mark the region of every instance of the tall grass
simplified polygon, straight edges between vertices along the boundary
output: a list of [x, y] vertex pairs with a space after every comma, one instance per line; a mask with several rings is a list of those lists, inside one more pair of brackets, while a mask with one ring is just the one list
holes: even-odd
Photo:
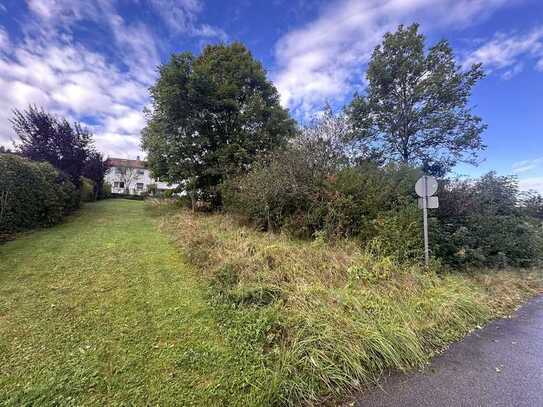
[[[259, 341], [269, 376], [268, 381], [252, 384], [261, 387], [263, 404], [317, 404], [328, 398], [338, 398], [377, 380], [382, 373], [389, 370], [403, 371], [423, 365], [433, 355], [490, 319], [510, 312], [523, 300], [542, 288], [540, 272], [480, 272], [469, 274], [444, 273], [437, 264], [426, 270], [415, 264], [400, 263], [391, 257], [380, 255], [379, 248], [365, 249], [350, 240], [329, 244], [322, 241], [299, 241], [282, 234], [262, 233], [241, 225], [233, 218], [225, 214], [203, 215], [181, 210], [165, 210], [164, 204], [154, 204], [160, 207], [162, 228], [169, 233], [211, 286], [217, 306], [243, 310], [242, 315], [264, 313], [268, 321], [253, 339]], [[243, 331], [243, 317], [224, 325], [235, 332]], [[244, 341], [243, 335], [230, 335], [233, 341]]]

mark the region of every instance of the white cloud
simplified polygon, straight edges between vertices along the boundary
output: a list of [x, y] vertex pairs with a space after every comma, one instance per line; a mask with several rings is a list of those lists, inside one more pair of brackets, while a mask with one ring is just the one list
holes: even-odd
[[[13, 108], [24, 109], [30, 104], [41, 106], [57, 114], [77, 120], [94, 117], [92, 130], [97, 134], [97, 145], [103, 152], [122, 151], [134, 156], [139, 153], [139, 148], [134, 139], [139, 137], [139, 132], [144, 125], [143, 108], [148, 101], [147, 86], [134, 75], [121, 71], [114, 65], [107, 63], [104, 57], [81, 46], [59, 40], [54, 43], [27, 39], [25, 43], [19, 44], [12, 54], [0, 57], [0, 86], [3, 91], [3, 96], [0, 100], [0, 142], [6, 143], [14, 137], [9, 121]], [[117, 135], [109, 142], [102, 135], [114, 131]]]
[[52, 25], [61, 20], [66, 25], [82, 19], [96, 20], [100, 13], [105, 8], [111, 8], [112, 0], [91, 0], [87, 1], [67, 0], [26, 0], [29, 10], [42, 20], [42, 22], [50, 22]]
[[156, 67], [160, 62], [159, 52], [156, 39], [150, 29], [141, 22], [127, 23], [115, 9], [113, 0], [94, 0], [84, 1], [62, 0], [27, 0], [29, 8], [39, 20], [37, 31], [41, 37], [52, 36], [54, 41], [62, 37], [61, 30], [68, 30], [77, 23], [86, 20], [90, 21], [94, 24], [105, 24], [110, 31], [117, 51], [123, 59], [128, 70], [142, 82], [149, 84], [154, 80]]
[[30, 10], [41, 17], [48, 19], [53, 17], [59, 11], [57, 5], [58, 7], [56, 0], [28, 0], [27, 3]]
[[319, 18], [300, 29], [293, 30], [282, 37], [276, 45], [275, 53], [278, 67], [273, 76], [281, 95], [282, 103], [302, 115], [319, 108], [325, 100], [341, 100], [353, 90], [352, 82], [356, 79], [357, 84], [362, 82], [362, 65], [368, 62], [373, 49], [380, 41], [384, 33], [395, 29], [399, 23], [409, 24], [415, 21], [422, 23], [425, 28], [456, 26], [470, 23], [474, 18], [484, 16], [506, 3], [506, 0], [391, 0], [387, 1], [375, 0], [360, 1], [356, 0], [341, 0], [328, 5], [322, 11]]
[[[97, 146], [104, 153], [126, 157], [141, 154], [139, 144], [140, 132], [145, 124], [143, 109], [149, 102], [148, 88], [156, 80], [156, 67], [160, 64], [159, 39], [151, 27], [138, 20], [126, 21], [116, 10], [117, 0], [26, 0], [30, 13], [21, 24], [22, 36], [14, 43], [0, 25], [0, 87], [2, 94], [0, 101], [0, 144], [9, 145], [14, 136], [9, 120], [13, 109], [24, 109], [30, 104], [35, 104], [72, 120], [86, 122], [95, 134]], [[200, 0], [148, 0], [172, 31], [192, 36], [226, 38], [226, 33], [214, 27], [198, 23], [197, 15], [203, 9]], [[78, 25], [86, 25], [108, 31], [112, 41], [106, 45], [115, 54], [107, 56], [75, 41], [76, 36], [72, 30]]]
[[[514, 173], [519, 174], [519, 188], [524, 191], [531, 190], [535, 190], [543, 194], [543, 177], [539, 174], [543, 174], [543, 157], [539, 157], [533, 159], [521, 161], [513, 164], [512, 169]], [[536, 176], [529, 176], [534, 175]]]
[[490, 40], [479, 47], [468, 55], [463, 64], [464, 67], [468, 67], [474, 63], [483, 63], [484, 68], [488, 71], [496, 71], [501, 72], [504, 79], [509, 79], [523, 70], [524, 64], [522, 60], [526, 57], [536, 59], [536, 67], [543, 69], [543, 27], [539, 27], [526, 34], [510, 34], [498, 33]]
[[197, 0], [150, 0], [151, 3], [156, 13], [161, 16], [170, 29], [176, 32], [183, 32], [190, 31], [196, 22], [196, 15], [201, 11], [202, 7], [201, 1]]
[[228, 37], [226, 33], [221, 29], [207, 24], [199, 24], [196, 17], [204, 10], [204, 5], [201, 0], [150, 0], [150, 2], [156, 12], [162, 19], [173, 33], [186, 33], [193, 36], [208, 38], [218, 38], [219, 40], [226, 41]]
[[225, 31], [221, 29], [207, 24], [203, 24], [203, 25], [196, 27], [192, 30], [193, 35], [206, 38], [216, 38], [224, 42], [228, 41], [228, 36]]
[[125, 134], [137, 134], [145, 125], [145, 120], [141, 112], [129, 109], [122, 114], [118, 116], [110, 116], [106, 118], [104, 125], [106, 132], [110, 133]]
[[539, 157], [539, 158], [517, 162], [512, 165], [512, 171], [517, 174], [527, 172], [538, 168], [543, 167], [543, 157]]

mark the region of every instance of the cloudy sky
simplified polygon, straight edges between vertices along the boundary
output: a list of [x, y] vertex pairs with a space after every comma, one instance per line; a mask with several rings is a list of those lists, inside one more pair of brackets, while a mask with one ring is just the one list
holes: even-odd
[[94, 130], [98, 146], [106, 155], [133, 157], [139, 154], [139, 132], [145, 122], [142, 110], [149, 101], [148, 88], [156, 78], [156, 67], [167, 60], [171, 53], [189, 50], [198, 53], [206, 43], [243, 41], [265, 66], [281, 94], [282, 102], [298, 120], [303, 121], [328, 101], [338, 108], [350, 100], [354, 91], [363, 90], [366, 65], [372, 50], [384, 33], [403, 23], [419, 22], [430, 43], [446, 37], [455, 49], [459, 64], [466, 66], [474, 62], [482, 62], [489, 76], [476, 88], [472, 101], [475, 111], [490, 125], [484, 137], [488, 149], [484, 154], [485, 162], [478, 167], [460, 166], [455, 171], [463, 174], [478, 175], [491, 169], [503, 174], [517, 174], [523, 187], [543, 190], [543, 1], [537, 0], [155, 0], [0, 0], [0, 143], [9, 146], [14, 136], [8, 123], [13, 108], [24, 108], [31, 102], [56, 113], [83, 122]]

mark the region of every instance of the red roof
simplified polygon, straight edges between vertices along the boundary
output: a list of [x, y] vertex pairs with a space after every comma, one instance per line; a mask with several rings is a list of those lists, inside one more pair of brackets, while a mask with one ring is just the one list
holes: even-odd
[[147, 168], [147, 162], [145, 161], [139, 160], [135, 160], [116, 158], [109, 158], [105, 160], [108, 167], [115, 167], [138, 168], [143, 169]]

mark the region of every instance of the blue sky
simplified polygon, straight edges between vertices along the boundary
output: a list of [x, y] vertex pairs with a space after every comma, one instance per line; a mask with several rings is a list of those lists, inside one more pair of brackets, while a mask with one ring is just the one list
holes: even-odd
[[460, 166], [455, 170], [460, 174], [478, 175], [494, 168], [501, 174], [517, 174], [522, 188], [534, 188], [543, 192], [543, 0], [533, 0], [237, 0], [226, 1], [210, 0], [0, 0], [0, 144], [9, 145], [13, 136], [9, 123], [12, 108], [23, 108], [32, 102], [51, 111], [85, 123], [95, 131], [98, 147], [106, 154], [131, 158], [139, 154], [139, 133], [145, 122], [142, 110], [149, 102], [147, 88], [156, 80], [156, 66], [168, 59], [171, 53], [189, 50], [197, 53], [208, 43], [243, 41], [264, 65], [281, 94], [282, 102], [298, 120], [304, 121], [320, 110], [326, 101], [339, 108], [349, 101], [354, 91], [364, 89], [364, 74], [371, 51], [386, 31], [394, 30], [399, 23], [419, 22], [430, 44], [442, 38], [448, 39], [455, 50], [459, 64], [466, 66], [473, 62], [483, 62], [488, 75], [475, 89], [472, 101], [475, 111], [490, 126], [483, 137], [489, 148], [483, 153], [484, 162], [478, 167]]

